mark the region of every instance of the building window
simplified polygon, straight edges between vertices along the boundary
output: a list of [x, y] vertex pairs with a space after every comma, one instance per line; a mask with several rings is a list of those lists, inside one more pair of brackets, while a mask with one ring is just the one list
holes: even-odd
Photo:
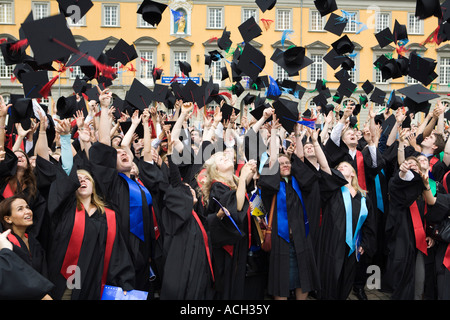
[[407, 26], [408, 34], [423, 34], [423, 20], [417, 18], [414, 13], [408, 13], [408, 24]]
[[275, 66], [275, 71], [276, 79], [280, 81], [286, 80], [284, 79], [290, 80], [290, 78], [288, 74], [283, 68], [278, 65]]
[[174, 62], [174, 74], [181, 76], [181, 71], [179, 67], [179, 61], [187, 61], [187, 51], [175, 51], [173, 52]]
[[13, 22], [13, 3], [10, 1], [2, 2], [4, 1], [0, 2], [0, 24], [12, 24]]
[[0, 52], [0, 78], [10, 78], [13, 73], [13, 70], [14, 66], [12, 65], [6, 65], [3, 57]]
[[419, 82], [419, 81], [415, 79], [408, 75], [407, 78], [407, 84], [418, 84]]
[[376, 17], [376, 22], [375, 33], [378, 33], [387, 28], [390, 27], [390, 15], [389, 13], [381, 12], [377, 12]]
[[325, 17], [322, 17], [319, 11], [313, 10], [315, 11], [311, 11], [310, 18], [311, 19], [310, 24], [310, 31], [324, 31], [324, 25], [326, 24]]
[[[358, 82], [357, 81], [356, 78], [356, 67], [352, 68], [351, 70], [347, 70], [348, 73], [350, 77], [349, 80], [350, 81], [354, 83]], [[356, 65], [356, 60], [355, 63]]]
[[357, 22], [356, 24], [357, 18], [357, 14], [359, 14], [355, 11], [348, 11], [349, 15], [348, 19], [344, 32], [351, 33], [355, 33], [357, 30]]
[[69, 27], [77, 27], [86, 26], [86, 16], [83, 16], [82, 18], [77, 21], [79, 22], [74, 22], [74, 21], [71, 17], [67, 17], [67, 22]]
[[115, 27], [119, 26], [119, 5], [113, 4], [104, 4], [103, 7], [103, 26], [106, 27]]
[[33, 19], [36, 20], [42, 19], [48, 17], [50, 14], [50, 4], [47, 2], [34, 2], [32, 12], [33, 10]]
[[276, 29], [279, 30], [287, 30], [291, 29], [291, 10], [287, 9], [278, 9], [276, 12]]
[[156, 28], [156, 27], [147, 22], [143, 19], [141, 14], [139, 14], [138, 13], [137, 18], [138, 16], [137, 27], [142, 28]]
[[257, 10], [253, 8], [243, 8], [242, 11], [242, 22], [244, 22], [250, 18], [250, 17], [254, 17], [256, 21], [258, 20], [257, 15]]
[[70, 73], [70, 79], [76, 79], [77, 75], [81, 80], [84, 76], [84, 74], [81, 70], [81, 67], [79, 66], [72, 66], [71, 69], [72, 71]]
[[153, 56], [154, 54], [152, 50], [147, 50], [143, 51], [140, 51], [140, 78], [145, 79], [152, 79], [152, 73], [154, 62]]
[[212, 77], [214, 83], [219, 83], [221, 82], [222, 74], [221, 70], [222, 66], [222, 62], [220, 61], [212, 61], [208, 71], [208, 78]]
[[219, 29], [223, 28], [223, 8], [208, 8], [208, 28]]
[[322, 80], [323, 78], [323, 55], [321, 54], [312, 54], [310, 59], [314, 62], [310, 65], [310, 82], [315, 82], [318, 80]]
[[444, 84], [446, 85], [450, 83], [450, 58], [448, 57], [441, 57], [440, 60], [440, 68], [439, 72], [440, 84]]

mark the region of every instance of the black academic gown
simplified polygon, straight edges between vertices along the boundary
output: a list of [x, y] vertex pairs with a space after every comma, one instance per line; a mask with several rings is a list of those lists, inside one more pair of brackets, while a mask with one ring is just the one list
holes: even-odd
[[[167, 253], [164, 274], [160, 296], [160, 300], [208, 300], [214, 298], [213, 277], [208, 258], [212, 259], [212, 248], [209, 235], [203, 214], [203, 208], [200, 202], [194, 208], [192, 195], [189, 188], [181, 182], [178, 168], [171, 160], [169, 155], [170, 177], [170, 184], [165, 194], [165, 205], [162, 216], [162, 220], [165, 227], [165, 237], [164, 246]], [[206, 233], [204, 235], [198, 223], [200, 222]], [[194, 217], [193, 209], [197, 215], [199, 221]], [[208, 237], [206, 247], [204, 236]]]
[[111, 204], [118, 214], [121, 228], [120, 230], [124, 238], [127, 247], [132, 259], [136, 274], [136, 285], [135, 289], [149, 291], [150, 261], [156, 245], [154, 228], [151, 209], [147, 204], [145, 193], [141, 190], [144, 237], [144, 242], [130, 231], [130, 208], [129, 189], [127, 181], [120, 176], [116, 168], [117, 154], [117, 149], [98, 142], [92, 145], [89, 151], [89, 158], [91, 163], [93, 176], [98, 181], [101, 192], [109, 204]]
[[[318, 293], [318, 298], [326, 300], [346, 300], [353, 286], [357, 266], [356, 253], [357, 249], [349, 256], [349, 247], [346, 242], [346, 211], [343, 197], [341, 187], [347, 184], [347, 182], [339, 171], [332, 169], [332, 175], [323, 172], [320, 184], [321, 188], [322, 214], [322, 220], [319, 237], [317, 257], [317, 262], [320, 275], [321, 287]], [[366, 203], [368, 211], [367, 217], [361, 228], [360, 245], [364, 250], [364, 254], [370, 255], [374, 253], [376, 245], [376, 225], [374, 209], [370, 198], [366, 197]], [[361, 208], [361, 199], [362, 195], [359, 191], [352, 199], [352, 235], [354, 234]]]
[[[240, 300], [244, 299], [247, 255], [249, 251], [249, 243], [248, 220], [247, 213], [250, 203], [246, 200], [241, 211], [237, 210], [236, 190], [231, 189], [230, 187], [220, 182], [214, 182], [211, 186], [209, 198], [205, 213], [211, 237], [211, 241], [213, 248], [213, 264], [216, 294], [215, 299], [224, 300]], [[216, 215], [221, 207], [213, 200], [213, 196], [227, 209], [239, 228], [241, 233], [237, 230], [227, 215], [220, 220]]]
[[[61, 270], [74, 225], [74, 220], [76, 209], [76, 199], [75, 192], [80, 186], [77, 174], [77, 165], [73, 166], [69, 176], [64, 171], [61, 166], [53, 164], [37, 156], [36, 167], [42, 186], [49, 185], [48, 209], [51, 219], [52, 232], [53, 236], [51, 249], [48, 253], [48, 259], [49, 279], [56, 285], [52, 293], [52, 297], [57, 300], [61, 299], [67, 287], [67, 279], [62, 275]], [[79, 287], [75, 287], [72, 291], [72, 300], [99, 300], [101, 296], [101, 290], [105, 250], [107, 237], [107, 224], [106, 215], [97, 211], [90, 216], [85, 212], [85, 229], [82, 246], [79, 254], [78, 263], [80, 274], [80, 280]], [[135, 288], [135, 276], [133, 266], [123, 238], [120, 232], [120, 221], [119, 216], [116, 212], [116, 232], [108, 270], [106, 284], [120, 287], [128, 291]]]
[[54, 288], [53, 284], [18, 256], [12, 250], [4, 248], [0, 252], [0, 300], [40, 300]]
[[[446, 268], [443, 262], [445, 254], [450, 244], [437, 239], [435, 242], [435, 267], [436, 273], [437, 295], [437, 299], [442, 300], [450, 300], [450, 270]], [[432, 206], [428, 205], [428, 209], [425, 217], [427, 224], [440, 224], [444, 219], [449, 219], [450, 205], [450, 194], [438, 194], [436, 196], [436, 203]]]
[[[301, 287], [303, 292], [311, 292], [319, 289], [319, 277], [313, 248], [311, 235], [306, 236], [303, 206], [300, 199], [292, 185], [292, 179], [290, 177], [289, 181], [286, 185], [286, 205], [289, 229], [293, 232], [290, 233], [290, 241], [293, 241], [295, 248]], [[288, 297], [290, 293], [289, 282], [289, 269], [290, 263], [289, 254], [290, 248], [289, 243], [278, 235], [277, 210], [277, 200], [275, 200], [272, 227], [272, 248], [270, 254], [270, 260], [268, 282], [268, 293], [275, 296]], [[293, 155], [293, 159], [291, 172], [297, 181], [304, 200], [306, 203], [306, 195], [302, 193], [305, 190], [311, 191], [310, 187], [317, 181], [317, 175], [309, 168], [297, 157]], [[273, 165], [277, 167], [277, 173], [272, 175], [261, 175], [259, 181], [259, 186], [261, 189], [261, 194], [265, 208], [270, 208], [273, 197], [279, 192], [281, 177], [279, 171], [279, 165], [278, 162]]]
[[411, 216], [410, 207], [416, 200], [423, 223], [424, 221], [424, 202], [421, 196], [422, 191], [424, 188], [422, 180], [418, 174], [413, 171], [414, 177], [412, 181], [405, 181], [401, 179], [398, 173], [394, 175], [389, 184], [390, 204], [389, 215], [387, 218], [385, 234], [388, 250], [388, 254], [385, 274], [382, 278], [382, 282], [388, 291], [392, 291], [391, 299], [396, 300], [414, 300], [414, 294], [415, 264], [417, 253], [414, 231]]

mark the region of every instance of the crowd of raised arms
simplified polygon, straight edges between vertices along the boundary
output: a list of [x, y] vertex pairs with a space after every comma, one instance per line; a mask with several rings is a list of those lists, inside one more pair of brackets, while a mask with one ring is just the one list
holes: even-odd
[[[225, 115], [223, 104], [198, 110], [194, 103], [177, 100], [172, 111], [157, 102], [144, 109], [117, 115], [111, 90], [99, 90], [99, 99], [88, 101], [88, 115], [78, 110], [71, 118], [59, 119], [38, 108], [27, 129], [22, 122], [8, 123], [9, 104], [0, 100], [0, 274], [0, 299], [101, 300], [106, 288], [120, 288], [124, 293], [144, 291], [149, 299], [174, 300], [251, 300], [296, 299], [346, 300], [353, 291], [359, 299], [367, 299], [365, 292], [369, 280], [394, 300], [438, 300], [450, 298], [450, 250], [448, 240], [448, 216], [450, 205], [447, 184], [450, 161], [446, 105], [437, 100], [427, 113], [409, 113], [407, 108], [387, 109], [376, 115], [370, 102], [366, 105], [368, 118], [361, 122], [354, 116], [355, 102], [338, 105], [327, 113], [318, 106], [287, 121], [281, 108], [268, 103], [258, 106], [262, 111], [255, 117], [255, 101]], [[370, 277], [369, 267], [377, 267], [376, 280]], [[235, 99], [226, 102], [235, 108]]]

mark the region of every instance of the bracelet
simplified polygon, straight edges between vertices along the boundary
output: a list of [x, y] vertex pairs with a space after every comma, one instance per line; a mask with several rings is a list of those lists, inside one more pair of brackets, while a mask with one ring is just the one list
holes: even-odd
[[430, 188], [426, 188], [425, 190], [430, 191], [431, 189]]

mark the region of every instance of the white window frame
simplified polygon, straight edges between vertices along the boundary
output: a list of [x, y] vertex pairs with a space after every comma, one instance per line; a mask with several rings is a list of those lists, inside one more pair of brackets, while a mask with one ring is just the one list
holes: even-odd
[[376, 34], [383, 30], [387, 28], [390, 28], [391, 24], [391, 13], [387, 12], [376, 12], [376, 16], [375, 27], [374, 29]]
[[[208, 7], [207, 10], [207, 29], [223, 29], [224, 27], [224, 7]], [[214, 11], [217, 10], [218, 12], [219, 13], [215, 14], [214, 15], [215, 18], [220, 17], [220, 23], [217, 22], [219, 21], [214, 21], [214, 23], [211, 23], [212, 15], [212, 11]]]
[[5, 0], [7, 1], [0, 1], [0, 24], [14, 24], [14, 2], [10, 0]]
[[[276, 12], [275, 25], [275, 30], [278, 31], [291, 30], [292, 28], [292, 9], [286, 8], [277, 8]], [[283, 20], [283, 24], [280, 15], [281, 13], [283, 13], [287, 14], [288, 20], [288, 22], [286, 26], [284, 20]], [[282, 18], [284, 19], [285, 17]]]
[[[102, 6], [102, 27], [109, 27], [113, 28], [116, 27], [120, 27], [120, 4], [114, 3], [103, 3]], [[106, 9], [107, 7], [116, 8], [116, 23], [114, 24], [106, 24]]]
[[289, 75], [282, 67], [275, 63], [274, 64], [274, 74], [277, 80], [281, 81], [286, 80], [291, 80], [290, 76]]
[[84, 76], [84, 74], [81, 70], [81, 67], [79, 66], [73, 66], [71, 67], [73, 71], [71, 71], [69, 75], [69, 79], [73, 80], [76, 79], [77, 76], [79, 76], [81, 80]]
[[[257, 18], [259, 17], [257, 8], [255, 8], [243, 7], [241, 13], [241, 21], [242, 23], [249, 19], [252, 15], [254, 17], [255, 21], [256, 21], [260, 20]], [[255, 14], [247, 15], [246, 12], [248, 11], [253, 11], [254, 13]]]
[[2, 54], [0, 51], [0, 78], [5, 79], [10, 78], [13, 73], [14, 67], [14, 65], [6, 65]]
[[[319, 11], [317, 10], [311, 10], [310, 12], [309, 31], [312, 32], [325, 32], [324, 28], [326, 24], [327, 20], [327, 17], [322, 17]], [[317, 20], [317, 22], [321, 21], [320, 24], [319, 28], [312, 28], [316, 25], [318, 25], [318, 23], [315, 24], [314, 21]]]
[[[174, 69], [173, 75], [182, 76], [181, 73], [181, 71], [179, 67], [178, 61], [185, 61], [189, 63], [190, 63], [190, 53], [189, 55], [190, 49], [174, 48], [172, 52], [172, 63], [173, 71]], [[184, 58], [177, 58], [178, 53], [179, 54], [184, 54], [187, 56]]]
[[[37, 20], [51, 16], [50, 15], [50, 2], [44, 1], [35, 1], [37, 2], [32, 2], [33, 20]], [[37, 15], [38, 13], [37, 6], [42, 6], [45, 5], [46, 7], [46, 12], [44, 13], [39, 13], [43, 15], [41, 16]]]
[[[439, 59], [439, 77], [440, 85], [446, 85], [450, 84], [450, 56], [440, 56]], [[443, 64], [443, 60], [445, 59], [446, 60], [446, 64]], [[448, 81], [442, 81], [446, 79]]]
[[[153, 84], [153, 78], [152, 73], [153, 67], [155, 64], [155, 60], [156, 56], [155, 51], [156, 50], [148, 48], [150, 49], [145, 49], [139, 50], [139, 78], [144, 80], [151, 80]], [[149, 61], [145, 61], [141, 59], [143, 58]]]
[[417, 19], [419, 18], [415, 17], [415, 13], [408, 13], [408, 20], [407, 26], [408, 34], [413, 35], [423, 35], [424, 33], [424, 24], [422, 19]]
[[[310, 65], [309, 69], [309, 73], [308, 77], [310, 82], [312, 83], [316, 83], [318, 81], [316, 80], [321, 80], [325, 79], [325, 70], [323, 58], [324, 54], [320, 53], [312, 53], [310, 57], [310, 59], [314, 62]], [[321, 74], [319, 78], [316, 74], [315, 74], [313, 78], [313, 71], [317, 74], [316, 66], [320, 65], [320, 69]]]
[[358, 30], [358, 24], [356, 24], [356, 21], [358, 21], [359, 12], [357, 11], [346, 11], [350, 14], [352, 14], [352, 15], [349, 20], [348, 20], [343, 32], [346, 33], [356, 33]]

